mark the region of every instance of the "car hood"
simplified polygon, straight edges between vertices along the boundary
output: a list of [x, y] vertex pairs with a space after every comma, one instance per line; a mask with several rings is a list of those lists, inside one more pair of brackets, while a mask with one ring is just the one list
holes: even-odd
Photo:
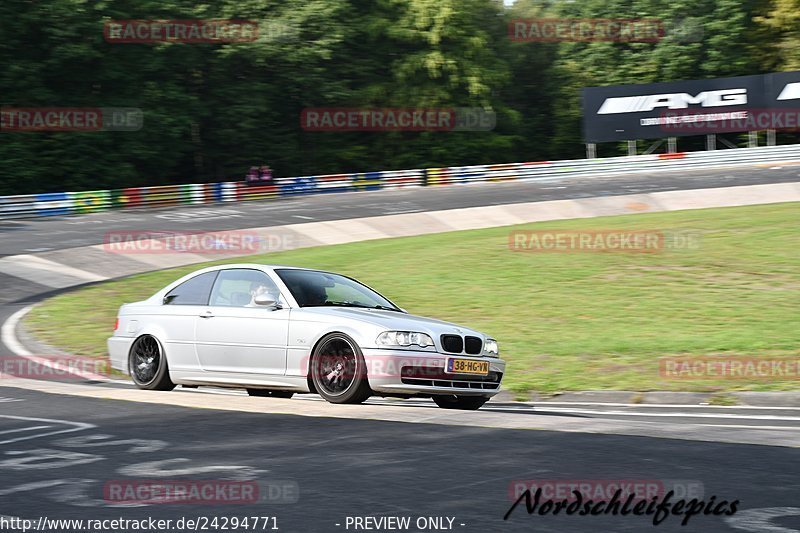
[[302, 309], [303, 312], [313, 315], [321, 315], [333, 318], [357, 320], [386, 330], [413, 331], [428, 333], [436, 337], [442, 334], [448, 333], [477, 336], [483, 338], [483, 334], [475, 330], [456, 324], [431, 318], [399, 312], [371, 309], [363, 309], [347, 307], [332, 307], [307, 307]]

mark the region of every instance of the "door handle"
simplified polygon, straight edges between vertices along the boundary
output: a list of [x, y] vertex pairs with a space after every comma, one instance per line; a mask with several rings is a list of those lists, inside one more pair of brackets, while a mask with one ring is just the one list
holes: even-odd
[[214, 316], [212, 312], [210, 311], [205, 311], [199, 315], [199, 317], [204, 318], [211, 318]]

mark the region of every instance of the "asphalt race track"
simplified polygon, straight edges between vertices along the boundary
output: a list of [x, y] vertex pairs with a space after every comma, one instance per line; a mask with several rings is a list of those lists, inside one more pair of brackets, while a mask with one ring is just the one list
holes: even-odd
[[[170, 530], [275, 530], [294, 532], [383, 531], [589, 531], [593, 532], [690, 531], [744, 531], [782, 533], [800, 530], [800, 408], [781, 409], [665, 406], [531, 404], [491, 402], [481, 411], [449, 413], [424, 400], [396, 401], [373, 399], [364, 406], [330, 406], [310, 394], [287, 400], [247, 397], [237, 391], [180, 389], [157, 397], [122, 383], [82, 386], [84, 392], [58, 394], [17, 383], [0, 383], [0, 516], [39, 519], [188, 519], [199, 523]], [[760, 167], [675, 173], [479, 185], [329, 195], [274, 201], [142, 211], [109, 212], [70, 218], [2, 222], [0, 256], [38, 252], [101, 243], [104, 232], [114, 230], [219, 230], [463, 207], [672, 190], [798, 181], [800, 166]], [[503, 519], [513, 502], [510, 490], [523, 481], [602, 484], [612, 481], [670, 488], [705, 501], [740, 501], [734, 516], [696, 515], [681, 527], [682, 516], [668, 516], [656, 527], [651, 516], [527, 515], [524, 503]], [[258, 501], [210, 505], [165, 503], [147, 504], [115, 503], [109, 491], [132, 480], [177, 480], [258, 487]], [[11, 276], [0, 275], [0, 323], [18, 308], [46, 297], [49, 288]], [[367, 518], [410, 517], [409, 528], [378, 527]], [[258, 517], [257, 526], [232, 528], [233, 518]], [[52, 526], [46, 532], [88, 530]], [[6, 525], [1, 531], [22, 531]]]
[[[55, 421], [85, 423], [87, 428], [43, 438], [18, 426], [14, 436], [27, 435], [27, 440], [2, 444], [3, 509], [14, 516], [85, 519], [202, 516], [276, 516], [280, 531], [343, 531], [347, 516], [453, 516], [456, 531], [645, 531], [653, 527], [649, 516], [528, 516], [523, 505], [502, 521], [511, 504], [509, 488], [513, 480], [562, 479], [682, 480], [689, 486], [700, 486], [705, 499], [740, 500], [742, 508], [771, 508], [795, 501], [800, 490], [796, 449], [650, 438], [482, 428], [222, 412], [127, 402], [91, 401], [0, 387], [0, 396], [23, 401], [3, 402], [3, 416], [46, 417]], [[126, 508], [107, 506], [105, 488], [110, 482], [133, 478], [251, 480], [276, 489], [258, 504], [204, 506], [163, 504]], [[659, 531], [731, 531], [719, 517], [699, 515], [682, 528], [677, 517], [671, 516], [658, 526]], [[13, 420], [17, 423], [43, 425], [40, 421]], [[92, 436], [106, 435], [107, 445]]]

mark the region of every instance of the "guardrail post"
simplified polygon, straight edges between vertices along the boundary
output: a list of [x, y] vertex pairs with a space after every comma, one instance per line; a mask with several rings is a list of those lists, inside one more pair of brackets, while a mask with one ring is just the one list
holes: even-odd
[[627, 142], [627, 146], [628, 156], [633, 156], [637, 155], [637, 141], [635, 140], [628, 140]]
[[596, 152], [596, 144], [594, 143], [587, 143], [586, 146], [586, 155], [587, 159], [593, 159], [597, 157]]
[[669, 137], [668, 139], [668, 143], [667, 152], [670, 153], [676, 153], [677, 151], [677, 138], [675, 137]]
[[706, 137], [706, 150], [708, 151], [712, 151], [716, 149], [716, 134], [707, 134]]
[[758, 132], [756, 131], [749, 131], [748, 134], [748, 147], [750, 148], [754, 148], [758, 146]]
[[772, 129], [768, 129], [767, 132], [767, 146], [775, 146], [776, 144], [776, 130]]

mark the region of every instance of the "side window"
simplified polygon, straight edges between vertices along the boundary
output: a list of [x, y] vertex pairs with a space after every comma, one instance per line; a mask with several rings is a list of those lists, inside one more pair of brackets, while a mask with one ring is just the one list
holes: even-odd
[[251, 269], [231, 269], [221, 271], [214, 285], [211, 295], [210, 305], [215, 306], [240, 307], [258, 307], [254, 302], [255, 296], [264, 293], [273, 294], [275, 300], [280, 300], [280, 292], [275, 283], [263, 272]]
[[218, 272], [214, 271], [198, 275], [188, 280], [171, 290], [166, 296], [164, 300], [164, 304], [175, 305], [207, 305], [210, 293]]

